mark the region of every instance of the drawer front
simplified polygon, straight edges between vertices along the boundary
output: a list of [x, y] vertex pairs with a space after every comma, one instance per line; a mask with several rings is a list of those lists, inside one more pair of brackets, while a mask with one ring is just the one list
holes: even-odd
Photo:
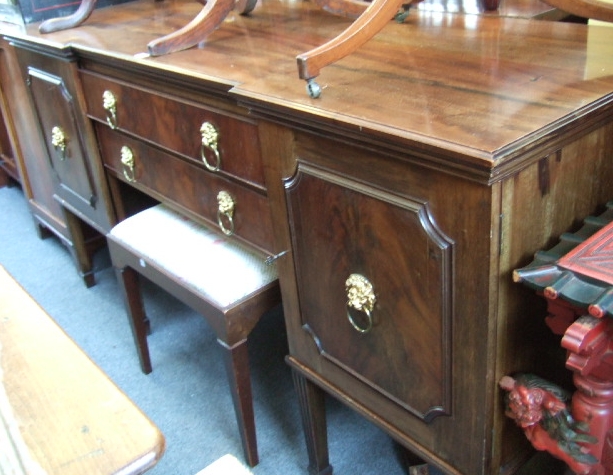
[[[437, 229], [424, 203], [352, 181], [323, 169], [301, 163], [296, 176], [285, 186], [292, 228], [292, 246], [299, 291], [302, 335], [316, 351], [314, 360], [305, 362], [346, 393], [356, 395], [364, 385], [382, 396], [392, 404], [427, 422], [440, 415], [451, 413], [451, 280], [453, 243]], [[349, 377], [335, 378], [339, 371]]]
[[[106, 125], [96, 124], [96, 129], [103, 161], [105, 165], [115, 176], [146, 193], [166, 202], [171, 202], [207, 221], [212, 226], [230, 232], [266, 252], [271, 252], [273, 242], [271, 217], [268, 199], [265, 195], [239, 185], [221, 176], [209, 173], [201, 166], [175, 156], [163, 152], [155, 148], [111, 130]], [[221, 192], [227, 192], [233, 205], [233, 211], [220, 211], [218, 197]], [[132, 164], [127, 161], [128, 155], [121, 150], [127, 146], [132, 158]]]
[[[264, 174], [256, 125], [240, 116], [205, 108], [193, 103], [160, 94], [119, 81], [87, 72], [80, 71], [85, 92], [88, 114], [92, 118], [173, 152], [197, 163], [208, 165], [211, 171], [236, 178], [258, 188], [264, 189]], [[202, 125], [207, 124], [212, 134], [203, 138]], [[113, 99], [104, 94], [109, 91]]]

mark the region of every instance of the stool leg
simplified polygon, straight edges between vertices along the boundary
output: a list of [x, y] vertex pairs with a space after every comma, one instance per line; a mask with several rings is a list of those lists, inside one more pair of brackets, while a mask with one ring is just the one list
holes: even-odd
[[147, 340], [148, 328], [147, 320], [145, 315], [138, 273], [128, 266], [123, 268], [115, 268], [115, 272], [124, 301], [134, 339], [136, 345], [142, 371], [146, 374], [150, 373], [152, 368]]
[[246, 339], [232, 347], [218, 339], [218, 341], [224, 350], [224, 359], [240, 434], [246, 460], [251, 467], [257, 465], [259, 461], [257, 450], [257, 445], [249, 366], [247, 341]]

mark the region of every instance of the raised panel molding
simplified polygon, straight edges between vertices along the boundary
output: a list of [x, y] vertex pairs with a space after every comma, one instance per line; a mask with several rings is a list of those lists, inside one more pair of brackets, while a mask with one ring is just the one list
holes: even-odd
[[[86, 155], [76, 120], [76, 113], [74, 100], [62, 78], [33, 67], [28, 67], [27, 83], [32, 97], [46, 146], [51, 166], [58, 178], [61, 189], [90, 207], [95, 208], [97, 199], [90, 170], [85, 161]], [[61, 159], [51, 143], [50, 137], [54, 126], [61, 126], [66, 136], [66, 157]]]
[[[426, 201], [391, 193], [350, 179], [313, 166], [300, 163], [295, 176], [286, 185], [290, 219], [296, 232], [292, 235], [304, 333], [316, 347], [320, 358], [337, 367], [426, 422], [440, 415], [451, 413], [451, 348], [453, 301], [453, 241], [438, 229]], [[345, 280], [352, 273], [363, 275], [372, 283], [376, 300], [372, 313], [372, 329], [363, 333], [354, 328], [348, 318]]]

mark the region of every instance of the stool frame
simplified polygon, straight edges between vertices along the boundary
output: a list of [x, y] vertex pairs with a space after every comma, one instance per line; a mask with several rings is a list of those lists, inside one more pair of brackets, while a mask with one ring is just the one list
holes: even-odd
[[139, 276], [143, 276], [199, 313], [206, 319], [216, 333], [218, 343], [223, 349], [224, 361], [246, 462], [253, 467], [259, 463], [257, 446], [247, 343], [249, 335], [263, 314], [272, 309], [281, 302], [281, 298], [278, 280], [272, 282], [228, 306], [221, 308], [205, 296], [189, 289], [182, 285], [176, 276], [170, 274], [149, 264], [141, 265], [144, 257], [116, 241], [109, 235], [108, 242], [111, 258], [128, 315], [142, 370], [147, 375], [153, 370], [146, 336], [150, 333], [150, 325], [145, 312]]

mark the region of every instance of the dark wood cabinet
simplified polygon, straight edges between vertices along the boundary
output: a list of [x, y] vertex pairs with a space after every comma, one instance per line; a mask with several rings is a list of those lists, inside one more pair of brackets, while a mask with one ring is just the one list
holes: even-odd
[[[491, 474], [518, 471], [528, 453], [523, 436], [503, 416], [502, 398], [497, 397], [498, 371], [528, 368], [538, 373], [549, 372], [550, 359], [542, 357], [541, 349], [551, 340], [537, 318], [530, 320], [532, 299], [523, 295], [509, 277], [512, 265], [530, 255], [536, 241], [545, 240], [549, 229], [567, 229], [585, 211], [606, 202], [610, 191], [578, 170], [587, 166], [607, 182], [613, 179], [612, 148], [607, 139], [613, 128], [608, 120], [586, 135], [568, 138], [526, 161], [522, 169], [494, 182], [459, 176], [444, 165], [433, 167], [410, 163], [412, 149], [394, 156], [344, 142], [343, 134], [319, 129], [316, 136], [299, 131], [292, 133], [291, 156], [281, 159], [294, 164], [285, 175], [284, 186], [288, 224], [287, 248], [291, 250], [292, 263], [280, 273], [297, 287], [284, 293], [290, 350], [288, 361], [296, 373], [311, 457], [310, 473], [327, 473], [326, 422], [322, 391], [333, 395], [380, 426], [416, 454], [451, 474]], [[347, 281], [353, 275], [362, 276], [373, 289], [362, 290], [362, 304], [371, 292], [372, 309], [351, 305], [357, 291]], [[591, 186], [591, 194], [587, 200], [574, 199]]]
[[[181, 2], [160, 17], [151, 2], [140, 1], [97, 11], [80, 28], [43, 37], [34, 30], [16, 40], [31, 94], [47, 159], [42, 162], [59, 187], [63, 205], [103, 231], [96, 204], [104, 201], [97, 185], [104, 166], [119, 216], [127, 215], [129, 191], [138, 190], [196, 219], [216, 225], [215, 197], [221, 186], [237, 199], [236, 234], [242, 240], [276, 257], [289, 343], [288, 361], [294, 371], [313, 474], [332, 471], [326, 442], [325, 395], [329, 393], [374, 423], [413, 453], [452, 475], [506, 475], [517, 473], [533, 452], [522, 432], [505, 415], [498, 379], [519, 370], [551, 375], [564, 357], [541, 319], [542, 304], [536, 296], [512, 282], [512, 271], [530, 261], [532, 254], [610, 200], [613, 177], [613, 77], [609, 73], [613, 30], [601, 29], [596, 36], [588, 26], [489, 16], [411, 14], [403, 25], [391, 23], [377, 37], [321, 74], [322, 97], [310, 99], [296, 73], [296, 55], [329, 39], [345, 27], [344, 21], [309, 3], [266, 2], [255, 14], [224, 23], [202, 47], [155, 58], [141, 55], [148, 42], [180, 25], [200, 7]], [[79, 167], [67, 171], [49, 133], [61, 118], [75, 143]], [[216, 151], [199, 130], [205, 122], [217, 129]], [[55, 113], [44, 109], [45, 88], [51, 88]], [[113, 92], [116, 108], [105, 102], [106, 92]], [[132, 151], [132, 161], [121, 155], [124, 145]], [[209, 167], [218, 152], [221, 166]]]

